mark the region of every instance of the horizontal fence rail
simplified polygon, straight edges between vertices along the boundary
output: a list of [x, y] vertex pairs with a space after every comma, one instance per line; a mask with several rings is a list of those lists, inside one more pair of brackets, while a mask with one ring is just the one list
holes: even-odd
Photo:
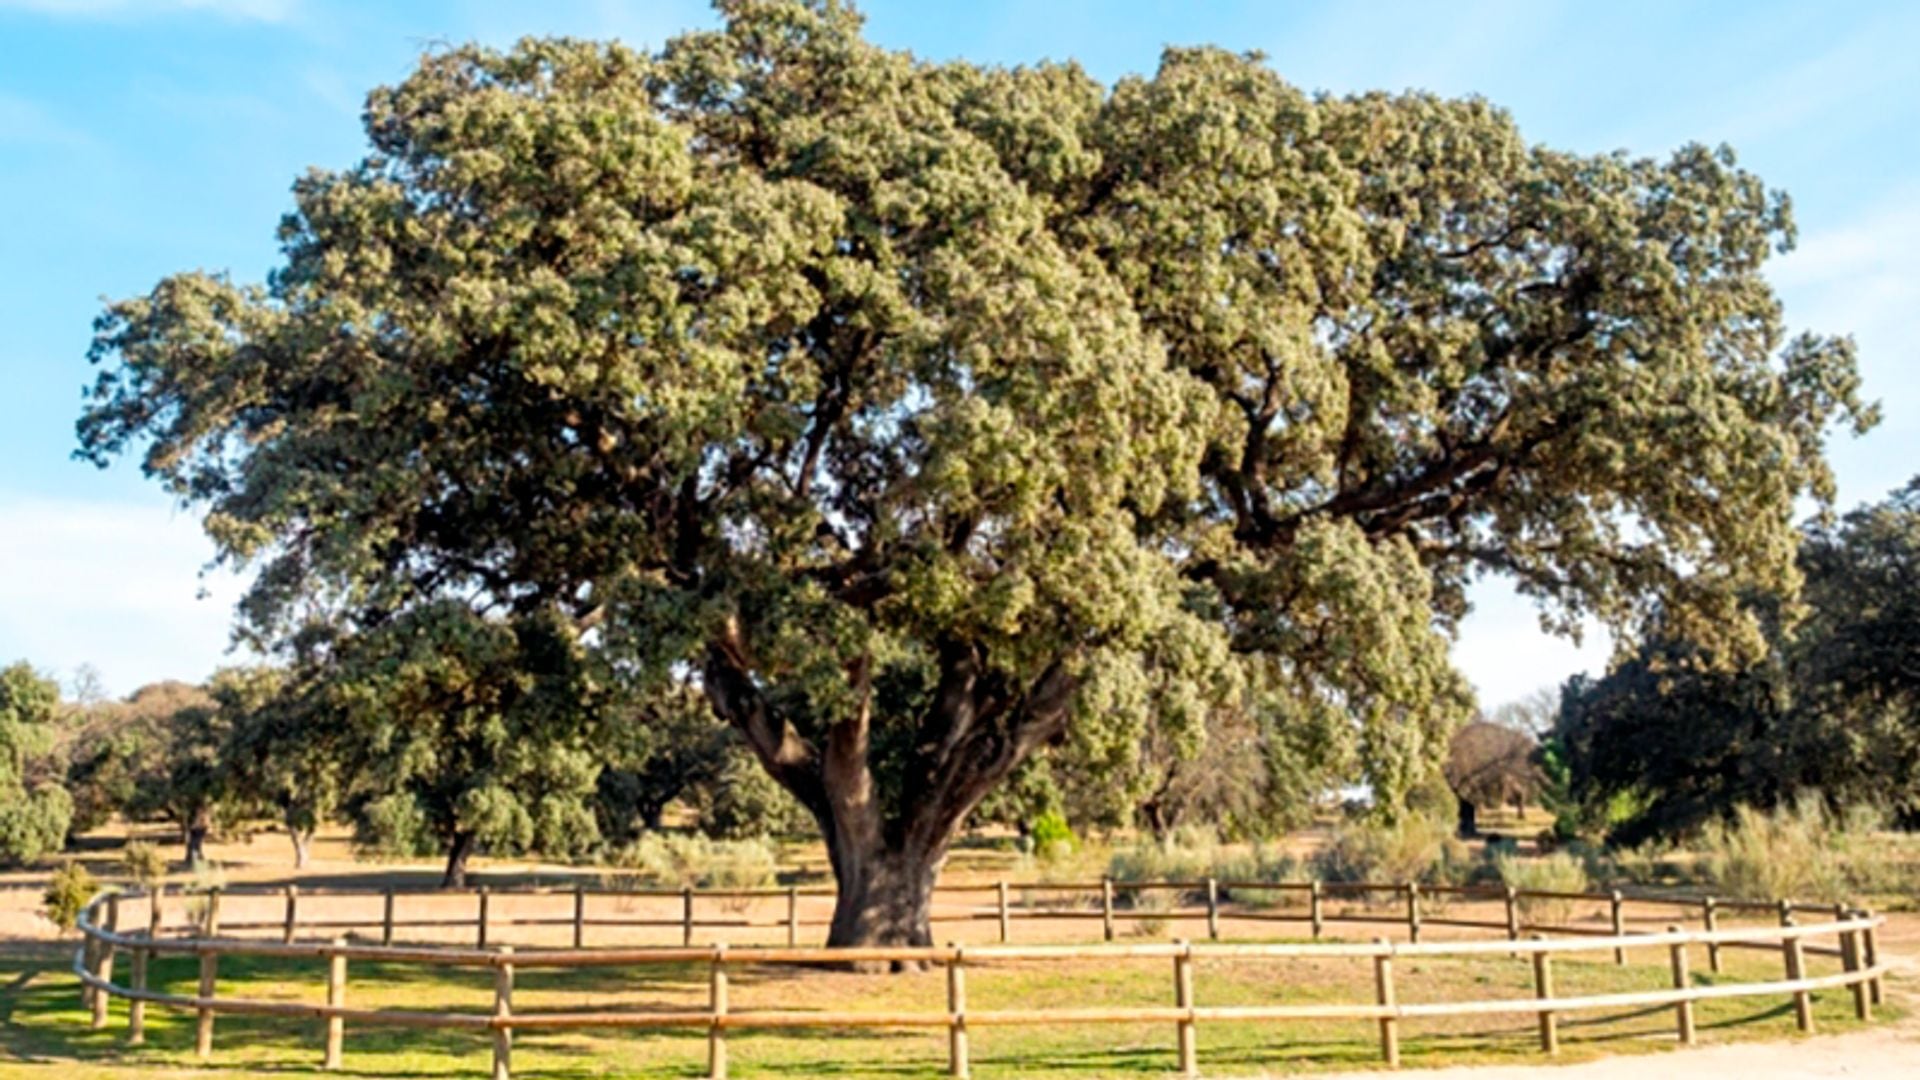
[[[935, 921], [998, 920], [1000, 944], [832, 949], [799, 944], [799, 931], [824, 921], [800, 918], [800, 898], [834, 895], [827, 889], [626, 890], [601, 887], [473, 889], [471, 918], [396, 918], [400, 901], [411, 896], [462, 897], [460, 890], [212, 889], [195, 895], [192, 921], [169, 927], [161, 893], [103, 893], [80, 913], [83, 942], [73, 962], [96, 1028], [106, 1026], [110, 997], [126, 999], [129, 1043], [142, 1043], [147, 1004], [194, 1012], [197, 1056], [211, 1056], [216, 1015], [261, 1015], [320, 1021], [324, 1027], [323, 1065], [340, 1067], [347, 1024], [472, 1030], [491, 1034], [495, 1080], [511, 1076], [512, 1032], [595, 1028], [686, 1029], [708, 1033], [710, 1076], [726, 1077], [726, 1033], [742, 1029], [946, 1028], [951, 1076], [969, 1075], [970, 1029], [1023, 1025], [1164, 1023], [1174, 1025], [1181, 1074], [1198, 1075], [1196, 1025], [1231, 1021], [1358, 1020], [1378, 1022], [1382, 1058], [1398, 1065], [1401, 1020], [1502, 1014], [1535, 1016], [1544, 1053], [1557, 1052], [1559, 1015], [1586, 1010], [1673, 1008], [1679, 1041], [1695, 1042], [1694, 1003], [1734, 997], [1787, 997], [1801, 1031], [1813, 1030], [1812, 993], [1846, 988], [1862, 1021], [1881, 1000], [1885, 969], [1877, 950], [1878, 915], [1846, 905], [1822, 905], [1404, 883], [1248, 882], [1208, 879], [1199, 881], [944, 885], [939, 894], [990, 894], [993, 905], [935, 913]], [[729, 1008], [728, 972], [741, 967], [818, 967], [828, 965], [940, 966], [948, 973], [946, 1010], [846, 1011]], [[1172, 960], [1172, 1005], [971, 1010], [966, 1004], [966, 973], [995, 965], [1120, 959]], [[515, 1011], [511, 1004], [516, 970], [691, 965], [708, 966], [708, 1007], [671, 1010]], [[1372, 966], [1372, 1001], [1302, 1004], [1196, 1005], [1195, 964], [1223, 960], [1345, 960]], [[492, 969], [496, 996], [490, 1012], [354, 1007], [347, 1004], [348, 974], [353, 962]], [[1470, 1001], [1401, 1001], [1395, 960], [1505, 956], [1528, 961], [1533, 971], [1533, 996]], [[1671, 989], [1563, 996], [1554, 993], [1552, 960], [1558, 956], [1608, 952], [1623, 965], [1629, 950], [1661, 952], [1671, 973]], [[325, 1005], [219, 995], [218, 965], [222, 956], [313, 960], [325, 967]], [[1782, 956], [1782, 978], [1760, 982], [1694, 984], [1688, 950], [1702, 947], [1715, 974], [1725, 948], [1764, 949]], [[1014, 919], [1102, 919], [1101, 944], [1010, 944], [1010, 923]], [[1142, 921], [1204, 920], [1211, 941], [1115, 943], [1114, 924], [1121, 917]], [[1222, 920], [1308, 923], [1312, 943], [1220, 943]], [[590, 900], [603, 897], [680, 899], [679, 919], [589, 917]], [[147, 987], [151, 961], [158, 956], [196, 956], [200, 978], [194, 994], [162, 993]], [[1521, 914], [1541, 902], [1595, 904], [1605, 910], [1605, 928], [1534, 923]], [[587, 945], [595, 927], [679, 927], [679, 946]], [[786, 928], [787, 945], [692, 944], [696, 929]], [[572, 948], [519, 946], [488, 941], [501, 928], [570, 926]], [[379, 900], [379, 917], [301, 919], [301, 899]], [[222, 897], [280, 897], [285, 911], [279, 920], [221, 921]], [[566, 898], [566, 915], [500, 917], [489, 909], [498, 896]], [[699, 905], [785, 898], [785, 919], [701, 916]], [[1395, 924], [1407, 941], [1320, 942], [1328, 925]], [[412, 929], [471, 929], [474, 945], [395, 944], [397, 931]], [[1627, 915], [1648, 909], [1702, 925], [1629, 932]], [[1500, 931], [1494, 940], [1421, 941], [1422, 925]], [[1503, 920], [1454, 918], [1443, 905], [1456, 900], [1500, 902]], [[1245, 897], [1298, 894], [1305, 910], [1248, 907]], [[1776, 914], [1775, 925], [1720, 928], [1722, 914]], [[1176, 906], [1166, 910], [1132, 907], [1140, 894], [1172, 891]], [[1840, 971], [1809, 976], [1807, 956], [1838, 958]], [[122, 930], [122, 908], [144, 905], [144, 929]], [[1391, 914], [1334, 905], [1357, 898], [1392, 908]], [[118, 953], [130, 957], [130, 982], [114, 981]], [[348, 930], [379, 936], [377, 945], [340, 935]], [[1071, 906], [1034, 904], [1038, 896], [1066, 897]], [[302, 931], [332, 931], [329, 938], [302, 937]]]

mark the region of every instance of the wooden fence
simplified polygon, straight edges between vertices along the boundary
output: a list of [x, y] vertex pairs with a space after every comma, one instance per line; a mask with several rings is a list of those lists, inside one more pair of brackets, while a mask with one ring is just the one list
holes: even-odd
[[[126, 998], [129, 1043], [142, 1043], [148, 1003], [195, 1012], [197, 1055], [209, 1057], [218, 1014], [270, 1015], [322, 1021], [325, 1067], [340, 1066], [347, 1024], [469, 1029], [491, 1034], [495, 1080], [510, 1077], [513, 1032], [589, 1028], [691, 1028], [708, 1034], [710, 1077], [727, 1076], [727, 1032], [740, 1029], [947, 1028], [951, 1076], [968, 1076], [970, 1029], [1012, 1025], [1164, 1023], [1174, 1026], [1181, 1074], [1198, 1075], [1196, 1026], [1207, 1021], [1374, 1020], [1384, 1061], [1399, 1063], [1399, 1021], [1411, 1018], [1533, 1013], [1544, 1053], [1558, 1050], [1557, 1017], [1577, 1011], [1672, 1006], [1679, 1041], [1695, 1042], [1694, 1002], [1713, 998], [1786, 996], [1801, 1031], [1813, 1030], [1812, 992], [1847, 987], [1861, 1020], [1881, 1001], [1884, 969], [1877, 951], [1878, 916], [1852, 907], [1487, 888], [1372, 884], [1196, 882], [951, 886], [942, 893], [993, 893], [993, 904], [935, 915], [937, 921], [995, 919], [1002, 944], [849, 949], [800, 946], [800, 897], [820, 890], [695, 890], [518, 889], [503, 894], [566, 899], [567, 915], [502, 918], [490, 911], [490, 899], [503, 891], [474, 890], [471, 919], [396, 918], [405, 891], [284, 891], [285, 917], [274, 921], [222, 922], [220, 889], [199, 896], [196, 921], [169, 928], [158, 896], [105, 893], [80, 915], [84, 940], [73, 961], [96, 1029], [107, 1025], [109, 997]], [[945, 1011], [846, 1012], [728, 1008], [728, 972], [740, 966], [813, 966], [856, 963], [940, 966], [947, 972]], [[968, 970], [1013, 961], [1067, 962], [1129, 958], [1172, 960], [1171, 1006], [970, 1010], [965, 997]], [[514, 972], [531, 968], [642, 967], [693, 963], [709, 967], [709, 1001], [705, 1011], [515, 1012]], [[1205, 1006], [1195, 1004], [1196, 961], [1331, 959], [1372, 964], [1374, 989], [1371, 1002]], [[347, 1005], [349, 963], [355, 961], [492, 969], [495, 1001], [490, 1013], [357, 1008]], [[1118, 917], [1205, 921], [1210, 938], [1219, 938], [1222, 919], [1305, 922], [1316, 940], [1334, 923], [1386, 924], [1405, 930], [1406, 942], [1251, 944], [1168, 942], [1112, 945]], [[1532, 998], [1429, 1002], [1401, 1001], [1394, 965], [1397, 959], [1491, 955], [1531, 958]], [[1555, 995], [1552, 960], [1556, 955], [1610, 951], [1624, 965], [1628, 949], [1664, 951], [1672, 989], [1563, 997]], [[325, 1005], [224, 997], [217, 992], [221, 956], [313, 959], [325, 966]], [[1688, 950], [1699, 945], [1716, 973], [1725, 948], [1764, 949], [1782, 955], [1783, 978], [1766, 982], [1694, 985]], [[1006, 944], [1014, 919], [1100, 918], [1104, 944], [1068, 945]], [[589, 899], [598, 896], [679, 897], [678, 920], [589, 917]], [[588, 946], [588, 930], [597, 926], [679, 926], [681, 946]], [[147, 987], [152, 956], [197, 956], [200, 981], [193, 995], [158, 992]], [[302, 920], [300, 900], [318, 895], [380, 898], [381, 918]], [[1530, 903], [1605, 904], [1607, 927], [1549, 926], [1521, 918]], [[693, 945], [696, 929], [784, 926], [787, 946]], [[780, 899], [787, 899], [785, 919], [701, 918], [697, 902]], [[527, 926], [569, 926], [572, 948], [520, 947], [488, 940], [499, 929]], [[1627, 932], [1628, 909], [1645, 907], [1696, 917], [1702, 928]], [[474, 946], [394, 944], [403, 929], [471, 926]], [[1503, 902], [1503, 921], [1465, 919], [1434, 904], [1460, 899]], [[1420, 941], [1423, 925], [1500, 931], [1500, 940]], [[1298, 893], [1306, 910], [1271, 910], [1232, 901], [1236, 895]], [[1154, 889], [1174, 892], [1174, 909], [1131, 911], [1118, 899]], [[1013, 890], [1088, 899], [1069, 906], [1013, 905]], [[1723, 913], [1778, 913], [1777, 925], [1722, 928]], [[1332, 897], [1387, 897], [1392, 909], [1334, 907]], [[144, 931], [122, 931], [120, 917], [130, 903], [147, 907]], [[1818, 977], [1807, 972], [1808, 955], [1838, 957], [1841, 971]], [[116, 953], [130, 957], [129, 983], [114, 983]], [[380, 944], [352, 943], [344, 930], [378, 933]], [[335, 932], [328, 940], [301, 939], [312, 929]], [[237, 936], [267, 931], [280, 940]]]

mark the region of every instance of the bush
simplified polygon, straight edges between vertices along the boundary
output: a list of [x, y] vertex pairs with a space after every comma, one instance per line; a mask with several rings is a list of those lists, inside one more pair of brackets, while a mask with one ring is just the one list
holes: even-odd
[[157, 891], [167, 875], [168, 862], [164, 854], [156, 845], [143, 841], [134, 840], [127, 843], [122, 851], [121, 862], [129, 877], [142, 889], [150, 892]]
[[[1569, 893], [1586, 892], [1589, 888], [1589, 878], [1583, 860], [1567, 851], [1557, 851], [1543, 856], [1527, 858], [1504, 852], [1495, 855], [1494, 862], [1500, 881], [1518, 890], [1538, 890]], [[1564, 924], [1572, 915], [1572, 901], [1524, 896], [1518, 900], [1518, 909], [1527, 921], [1557, 925]]]
[[0, 802], [0, 861], [25, 864], [36, 862], [48, 853], [58, 851], [65, 841], [73, 813], [73, 801], [66, 789], [53, 785], [43, 785], [30, 792]]
[[227, 883], [226, 872], [220, 863], [197, 859], [189, 868], [189, 879], [182, 887], [190, 896], [186, 907], [191, 922], [197, 926], [204, 925], [209, 905], [209, 893], [218, 890], [225, 890]]
[[1169, 890], [1128, 890], [1124, 895], [1128, 898], [1131, 910], [1135, 912], [1133, 926], [1136, 934], [1147, 936], [1158, 936], [1165, 932], [1169, 921], [1165, 916], [1175, 905], [1176, 897]]
[[1673, 845], [1650, 841], [1634, 847], [1617, 849], [1610, 853], [1607, 863], [1613, 877], [1638, 885], [1658, 885], [1685, 875]]
[[71, 931], [76, 927], [79, 914], [99, 889], [99, 882], [85, 867], [76, 862], [70, 862], [55, 871], [44, 894], [44, 911], [48, 919], [63, 931]]
[[1803, 899], [1836, 902], [1846, 899], [1857, 890], [1870, 890], [1879, 884], [1883, 874], [1871, 841], [1880, 824], [1878, 813], [1860, 807], [1839, 816], [1829, 812], [1818, 797], [1810, 796], [1767, 813], [1745, 806], [1738, 808], [1731, 823], [1717, 823], [1706, 828], [1701, 843], [1705, 872], [1721, 893], [1744, 899]]
[[[619, 870], [609, 879], [617, 888], [665, 887], [669, 888], [760, 889], [775, 884], [778, 862], [776, 847], [768, 840], [713, 840], [701, 835], [668, 835], [648, 833], [616, 854], [612, 861]], [[734, 898], [725, 903], [729, 909], [742, 910], [752, 902], [749, 898]]]
[[[1249, 851], [1240, 852], [1221, 844], [1211, 833], [1199, 829], [1181, 828], [1161, 842], [1144, 842], [1116, 852], [1109, 861], [1108, 876], [1117, 882], [1197, 881], [1210, 877], [1226, 883], [1274, 883], [1302, 881], [1304, 873], [1297, 859], [1256, 842]], [[1122, 890], [1117, 900], [1136, 911], [1152, 913], [1170, 910], [1177, 898], [1166, 890]], [[1135, 921], [1141, 933], [1156, 934], [1163, 930], [1167, 920], [1148, 915]], [[1247, 901], [1255, 898], [1242, 895], [1232, 898]]]
[[1337, 827], [1329, 844], [1313, 857], [1314, 872], [1324, 881], [1348, 882], [1453, 884], [1465, 879], [1471, 862], [1467, 848], [1454, 834], [1452, 823], [1438, 815], [1412, 814], [1389, 826], [1367, 821], [1346, 822]]
[[1069, 853], [1078, 847], [1078, 840], [1065, 817], [1057, 811], [1048, 811], [1036, 817], [1029, 825], [1028, 833], [1032, 843], [1033, 850], [1044, 857], [1050, 847], [1064, 846]]

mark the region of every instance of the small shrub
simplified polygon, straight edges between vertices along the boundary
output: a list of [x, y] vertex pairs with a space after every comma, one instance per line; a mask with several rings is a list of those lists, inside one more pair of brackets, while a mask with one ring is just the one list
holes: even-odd
[[54, 872], [43, 897], [46, 917], [63, 931], [71, 931], [76, 927], [79, 914], [100, 888], [98, 881], [84, 866], [76, 862], [70, 862]]
[[1706, 828], [1700, 845], [1707, 874], [1721, 893], [1746, 899], [1801, 899], [1841, 901], [1863, 886], [1871, 888], [1879, 871], [1871, 839], [1879, 824], [1878, 816], [1867, 809], [1840, 815], [1831, 814], [1817, 797], [1810, 796], [1767, 813], [1748, 807], [1737, 808], [1732, 823], [1717, 823]]
[[196, 926], [204, 924], [209, 904], [208, 893], [226, 888], [227, 879], [224, 869], [218, 862], [200, 860], [193, 863], [189, 869], [189, 877], [183, 888], [191, 895], [186, 909], [192, 922]]
[[[612, 861], [617, 869], [608, 881], [618, 889], [658, 888], [759, 889], [770, 887], [777, 878], [778, 854], [773, 842], [763, 839], [735, 840], [713, 840], [701, 835], [666, 835], [649, 832], [617, 853]], [[752, 898], [740, 897], [722, 901], [727, 910], [742, 911], [751, 905]]]
[[1136, 934], [1144, 936], [1158, 936], [1164, 933], [1169, 922], [1164, 913], [1171, 911], [1175, 904], [1175, 897], [1170, 890], [1129, 890], [1124, 894], [1134, 914], [1133, 925]]
[[1028, 832], [1034, 851], [1044, 857], [1050, 846], [1063, 845], [1069, 854], [1078, 846], [1078, 840], [1065, 817], [1057, 811], [1049, 811], [1038, 816], [1030, 823]]
[[[1558, 851], [1529, 859], [1503, 853], [1495, 856], [1494, 863], [1502, 882], [1517, 889], [1575, 893], [1589, 890], [1589, 878], [1583, 860], [1567, 851]], [[1529, 922], [1559, 925], [1571, 918], [1572, 901], [1524, 896], [1517, 901], [1520, 912]]]
[[1612, 877], [1637, 885], [1658, 885], [1685, 875], [1673, 846], [1650, 841], [1636, 847], [1613, 850], [1607, 861]]
[[122, 851], [121, 862], [127, 874], [139, 888], [150, 892], [158, 890], [167, 875], [168, 861], [160, 848], [153, 844], [143, 841], [134, 840], [127, 843]]
[[1454, 884], [1466, 878], [1471, 862], [1467, 847], [1455, 836], [1451, 823], [1436, 815], [1413, 814], [1390, 826], [1368, 821], [1346, 822], [1337, 827], [1329, 844], [1314, 857], [1312, 865], [1322, 881], [1394, 883], [1414, 881], [1433, 884]]
[[1248, 853], [1223, 853], [1213, 858], [1211, 870], [1212, 876], [1224, 881], [1236, 883], [1303, 883], [1309, 876], [1300, 860], [1285, 852], [1269, 849], [1266, 845], [1256, 842]]

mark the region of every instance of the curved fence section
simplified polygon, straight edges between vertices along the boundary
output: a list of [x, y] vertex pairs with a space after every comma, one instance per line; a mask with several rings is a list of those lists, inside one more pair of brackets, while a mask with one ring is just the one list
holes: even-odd
[[[221, 922], [222, 890], [194, 895], [190, 921], [170, 926], [160, 894], [103, 894], [88, 905], [78, 922], [85, 938], [73, 961], [96, 1027], [107, 1025], [109, 997], [126, 998], [129, 1042], [142, 1042], [148, 1004], [194, 1012], [198, 1055], [211, 1055], [216, 1015], [274, 1015], [319, 1021], [324, 1029], [323, 1064], [340, 1066], [347, 1024], [472, 1030], [492, 1038], [494, 1077], [509, 1078], [514, 1032], [589, 1028], [681, 1028], [707, 1033], [711, 1077], [727, 1076], [727, 1032], [742, 1029], [945, 1028], [952, 1076], [969, 1075], [969, 1030], [1014, 1025], [1164, 1023], [1173, 1026], [1181, 1074], [1198, 1076], [1196, 1026], [1227, 1021], [1360, 1020], [1377, 1022], [1383, 1061], [1398, 1064], [1401, 1020], [1491, 1014], [1534, 1015], [1543, 1053], [1557, 1052], [1559, 1016], [1584, 1011], [1672, 1007], [1678, 1041], [1696, 1042], [1694, 1003], [1716, 998], [1779, 997], [1790, 1000], [1800, 1031], [1813, 1030], [1812, 993], [1844, 987], [1863, 1021], [1881, 999], [1885, 969], [1877, 950], [1878, 915], [1852, 907], [1794, 904], [1401, 884], [1185, 882], [959, 886], [940, 891], [965, 896], [990, 891], [995, 902], [940, 910], [936, 921], [997, 920], [999, 942], [925, 947], [833, 949], [799, 944], [801, 900], [818, 890], [475, 890], [471, 917], [404, 917], [405, 891], [235, 890], [243, 895], [284, 899], [282, 919]], [[852, 1011], [728, 1008], [730, 970], [865, 965], [945, 969], [947, 997], [945, 1010]], [[967, 971], [1006, 964], [1154, 958], [1173, 961], [1169, 1005], [971, 1009], [966, 1000]], [[689, 966], [705, 966], [710, 989], [705, 1010], [514, 1011], [514, 973], [529, 969]], [[1374, 994], [1362, 1001], [1207, 1006], [1196, 1003], [1196, 972], [1206, 960], [1265, 961], [1329, 960], [1371, 967]], [[346, 1004], [350, 965], [359, 962], [492, 970], [495, 998], [491, 1011], [352, 1008]], [[1508, 956], [1530, 963], [1532, 997], [1436, 1001], [1402, 1000], [1417, 985], [1395, 975], [1396, 959]], [[326, 979], [324, 1005], [224, 996], [219, 991], [219, 961], [228, 956], [313, 960]], [[1554, 957], [1606, 952], [1623, 965], [1630, 953], [1656, 953], [1672, 982], [1661, 990], [1561, 996], [1554, 989]], [[1302, 922], [1315, 939], [1342, 923], [1391, 928], [1406, 940], [1235, 943], [1218, 940], [1228, 923]], [[1691, 951], [1704, 948], [1710, 970], [1720, 972], [1723, 949], [1761, 949], [1781, 955], [1781, 978], [1698, 986], [1691, 977]], [[1022, 944], [1007, 940], [1015, 919], [1101, 919], [1102, 943]], [[1122, 916], [1168, 921], [1204, 920], [1210, 941], [1115, 943], [1115, 921]], [[153, 957], [197, 956], [200, 980], [193, 995], [154, 991], [146, 978]], [[679, 919], [594, 916], [592, 900], [678, 897]], [[679, 928], [681, 945], [591, 944], [590, 931], [606, 926]], [[301, 898], [349, 897], [378, 904], [378, 917], [302, 919]], [[787, 945], [692, 944], [699, 929], [784, 929]], [[785, 899], [785, 919], [701, 918], [701, 907]], [[1526, 916], [1540, 905], [1592, 905], [1604, 925], [1551, 925]], [[570, 947], [503, 944], [489, 935], [530, 927], [566, 928]], [[474, 944], [396, 943], [403, 931], [473, 932]], [[491, 910], [493, 897], [533, 897], [552, 912], [506, 916]], [[1422, 940], [1423, 926], [1499, 932], [1495, 940]], [[1460, 901], [1499, 902], [1505, 919], [1467, 918], [1452, 909]], [[1248, 902], [1248, 896], [1297, 893], [1305, 904], [1277, 909]], [[1142, 893], [1172, 892], [1175, 904], [1164, 911], [1133, 907]], [[1722, 915], [1764, 913], [1773, 925], [1721, 926]], [[1810, 974], [1808, 956], [1837, 958], [1837, 972]], [[123, 930], [121, 918], [143, 908], [145, 929]], [[116, 982], [116, 960], [123, 953], [131, 963], [128, 981]], [[1671, 921], [1657, 929], [1628, 929], [1651, 915]], [[1371, 898], [1357, 909], [1333, 899]], [[321, 940], [302, 936], [314, 930], [337, 935]]]

